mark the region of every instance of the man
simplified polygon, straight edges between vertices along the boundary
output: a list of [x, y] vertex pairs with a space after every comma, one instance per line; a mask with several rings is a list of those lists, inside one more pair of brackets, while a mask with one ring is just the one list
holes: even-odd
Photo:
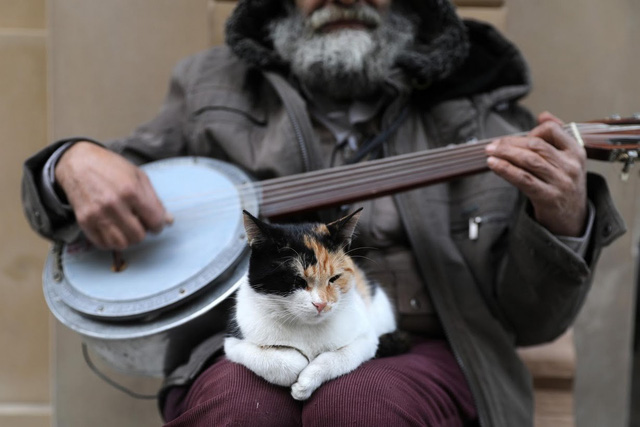
[[[124, 139], [112, 142], [108, 151], [95, 142], [60, 141], [27, 161], [23, 189], [25, 211], [35, 229], [48, 238], [68, 241], [77, 234], [76, 224], [96, 246], [120, 250], [142, 240], [148, 232], [158, 233], [171, 220], [143, 173], [133, 164], [184, 154], [216, 157], [240, 165], [260, 179], [296, 173], [381, 156], [400, 154], [516, 132], [535, 125], [529, 114], [516, 102], [528, 92], [528, 71], [518, 51], [491, 28], [475, 22], [462, 23], [447, 0], [241, 0], [227, 25], [227, 47], [216, 48], [183, 61], [176, 67], [167, 100], [159, 116]], [[543, 113], [539, 125], [525, 136], [499, 138], [487, 147], [488, 163], [493, 172], [365, 202], [356, 246], [376, 248], [363, 251], [363, 266], [371, 277], [383, 284], [395, 301], [401, 328], [412, 333], [416, 343], [406, 355], [367, 362], [354, 372], [323, 385], [304, 404], [293, 400], [285, 389], [268, 384], [245, 369], [229, 362], [213, 348], [204, 368], [186, 366], [167, 380], [161, 404], [169, 425], [365, 425], [461, 425], [477, 423], [484, 426], [532, 425], [532, 383], [514, 348], [553, 340], [571, 324], [585, 298], [600, 249], [624, 231], [602, 178], [586, 175], [584, 151], [551, 114]]]

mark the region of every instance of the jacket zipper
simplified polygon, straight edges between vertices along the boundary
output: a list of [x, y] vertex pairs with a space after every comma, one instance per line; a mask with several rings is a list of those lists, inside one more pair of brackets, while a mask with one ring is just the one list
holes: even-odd
[[486, 224], [505, 221], [508, 217], [506, 215], [499, 213], [489, 214], [479, 216], [471, 215], [464, 224], [462, 222], [456, 225], [452, 226], [451, 231], [454, 234], [461, 233], [467, 231], [469, 240], [475, 241], [479, 238], [480, 230], [482, 224]]
[[[441, 324], [444, 335], [451, 348], [452, 353], [466, 380], [470, 390], [472, 400], [477, 411], [478, 423], [480, 427], [488, 427], [491, 425], [488, 418], [489, 408], [478, 389], [479, 384], [475, 377], [472, 377], [464, 361], [460, 355], [461, 350], [455, 335], [451, 333], [449, 322], [443, 319], [442, 313], [446, 313], [442, 306], [441, 299], [433, 298], [433, 294], [435, 290], [427, 286], [427, 292], [437, 315], [442, 319]], [[401, 199], [396, 198], [400, 214], [403, 218], [409, 210], [404, 208], [404, 204], [400, 201]], [[389, 155], [388, 146], [384, 145], [383, 148], [385, 155]], [[402, 221], [407, 224], [406, 218]]]
[[293, 115], [285, 105], [286, 109], [294, 130], [299, 147], [305, 170], [306, 172], [311, 170], [310, 160], [308, 150], [299, 124]]

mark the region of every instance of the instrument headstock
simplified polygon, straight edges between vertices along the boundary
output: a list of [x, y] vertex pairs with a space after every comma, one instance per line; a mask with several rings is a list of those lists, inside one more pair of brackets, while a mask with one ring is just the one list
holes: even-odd
[[640, 113], [636, 113], [631, 116], [625, 117], [618, 115], [612, 115], [606, 118], [601, 119], [597, 120], [592, 120], [588, 123], [600, 123], [610, 125], [640, 125]]
[[621, 162], [624, 164], [622, 172], [622, 179], [627, 181], [630, 169], [638, 158], [640, 153], [640, 112], [629, 117], [612, 116], [606, 119], [594, 120], [580, 126], [579, 130], [584, 143], [588, 158], [598, 160]]

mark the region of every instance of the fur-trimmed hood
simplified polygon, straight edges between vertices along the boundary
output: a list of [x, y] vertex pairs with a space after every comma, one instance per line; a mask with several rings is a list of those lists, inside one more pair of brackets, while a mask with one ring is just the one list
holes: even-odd
[[[454, 8], [448, 0], [395, 0], [392, 7], [405, 10], [418, 18], [418, 26], [420, 30], [417, 41], [411, 50], [402, 53], [398, 59], [398, 65], [413, 79], [422, 82], [430, 82], [440, 80], [448, 75], [462, 63], [468, 52], [468, 42], [464, 26], [457, 16]], [[282, 71], [288, 67], [274, 51], [272, 44], [268, 36], [268, 26], [273, 20], [286, 15], [285, 0], [240, 0], [226, 27], [226, 42], [237, 55], [255, 66]]]
[[[405, 73], [409, 80], [417, 86], [430, 92], [429, 98], [442, 99], [488, 91], [504, 85], [521, 85], [528, 89], [530, 84], [528, 69], [518, 50], [490, 26], [471, 21], [461, 21], [449, 0], [395, 0], [391, 6], [409, 12], [418, 20], [419, 33], [413, 46], [399, 56], [397, 64]], [[272, 20], [286, 15], [285, 0], [240, 0], [226, 26], [226, 42], [236, 55], [255, 67], [287, 73], [289, 67], [275, 52], [269, 37], [268, 27]]]

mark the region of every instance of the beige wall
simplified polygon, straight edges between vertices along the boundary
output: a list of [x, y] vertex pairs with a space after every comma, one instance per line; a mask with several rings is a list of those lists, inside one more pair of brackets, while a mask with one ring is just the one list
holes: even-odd
[[29, 230], [20, 208], [20, 185], [21, 163], [28, 155], [43, 146], [47, 142], [46, 123], [46, 49], [45, 0], [0, 0], [0, 168], [3, 172], [0, 184], [0, 295], [0, 426], [48, 426], [51, 412], [49, 386], [49, 350], [48, 313], [42, 297], [40, 276], [47, 245]]
[[[614, 114], [627, 115], [640, 111], [640, 57], [637, 42], [640, 38], [640, 2], [636, 0], [536, 0], [507, 0], [509, 9], [506, 33], [521, 48], [532, 67], [534, 90], [525, 103], [535, 112], [548, 109], [568, 121], [589, 120]], [[607, 179], [617, 204], [630, 228], [629, 232], [604, 252], [591, 292], [576, 324], [575, 339], [578, 353], [575, 392], [577, 425], [581, 427], [628, 426], [632, 332], [635, 298], [634, 261], [638, 255], [637, 250], [640, 234], [640, 167], [636, 166], [628, 182], [620, 181], [620, 166], [590, 161], [589, 169], [603, 174]]]
[[[178, 60], [209, 46], [207, 0], [49, 0], [49, 20], [51, 27], [51, 56], [50, 65], [52, 120], [51, 134], [53, 139], [74, 135], [89, 135], [103, 140], [125, 135], [135, 126], [154, 117], [165, 95], [171, 70]], [[87, 367], [81, 355], [79, 337], [56, 321], [53, 330], [53, 366], [54, 418], [58, 426], [129, 427], [157, 426], [162, 424], [154, 400], [136, 400], [113, 388], [95, 376]], [[153, 394], [158, 390], [159, 380], [125, 377], [114, 372], [96, 360], [101, 370], [133, 391], [144, 394]]]
[[523, 51], [533, 67], [534, 90], [527, 102], [534, 110], [550, 109], [568, 120], [586, 120], [618, 113], [623, 115], [640, 111], [640, 80], [637, 76], [640, 68], [640, 57], [637, 43], [640, 38], [640, 2], [636, 0], [535, 0], [508, 0], [509, 14], [506, 33]]

